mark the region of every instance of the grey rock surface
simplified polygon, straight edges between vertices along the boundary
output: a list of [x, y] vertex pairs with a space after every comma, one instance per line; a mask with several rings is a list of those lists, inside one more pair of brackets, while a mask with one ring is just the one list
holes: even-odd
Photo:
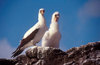
[[100, 65], [100, 42], [96, 42], [92, 43], [88, 43], [87, 45], [83, 45], [79, 47], [75, 47], [70, 49], [65, 52], [61, 50], [56, 48], [46, 47], [42, 47], [34, 46], [34, 47], [29, 49], [26, 51], [26, 55], [20, 55], [17, 57], [13, 59], [0, 59], [0, 65]]

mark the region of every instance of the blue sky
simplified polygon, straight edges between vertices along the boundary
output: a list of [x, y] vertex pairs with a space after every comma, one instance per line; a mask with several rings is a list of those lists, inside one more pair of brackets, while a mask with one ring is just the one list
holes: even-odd
[[[49, 28], [49, 24], [51, 23], [51, 17], [53, 13], [53, 12], [58, 11], [60, 12], [60, 16], [59, 23], [60, 29], [62, 36], [60, 43], [60, 49], [64, 50], [65, 51], [73, 47], [79, 47], [79, 46], [87, 44], [89, 42], [93, 42], [100, 41], [100, 0], [0, 0], [0, 52], [2, 51], [0, 54], [0, 57], [10, 57], [6, 55], [8, 54], [6, 53], [10, 53], [8, 55], [12, 55], [10, 54], [16, 49], [19, 44], [19, 42], [22, 38], [25, 32], [37, 22], [38, 16], [38, 11], [40, 8], [44, 8], [45, 10], [45, 16], [47, 25]], [[5, 50], [3, 51], [1, 50]], [[6, 50], [7, 52], [5, 52]]]

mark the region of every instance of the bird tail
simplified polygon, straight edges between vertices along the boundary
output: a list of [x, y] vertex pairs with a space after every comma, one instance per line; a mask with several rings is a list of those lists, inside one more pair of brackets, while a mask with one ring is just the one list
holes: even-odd
[[14, 52], [13, 52], [11, 57], [13, 57], [13, 58], [17, 56], [21, 53], [22, 53], [24, 49], [17, 48]]

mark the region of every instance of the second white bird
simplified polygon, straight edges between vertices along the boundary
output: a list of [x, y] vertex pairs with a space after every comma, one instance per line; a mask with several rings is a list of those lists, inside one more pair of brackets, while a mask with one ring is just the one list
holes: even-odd
[[55, 12], [52, 16], [50, 27], [45, 33], [42, 39], [42, 47], [50, 47], [59, 48], [59, 42], [61, 38], [61, 35], [59, 31], [59, 26], [58, 22], [60, 14], [58, 13], [60, 12]]

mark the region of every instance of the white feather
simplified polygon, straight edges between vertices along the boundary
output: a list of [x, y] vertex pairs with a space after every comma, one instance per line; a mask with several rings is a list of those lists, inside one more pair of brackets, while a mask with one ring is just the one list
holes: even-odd
[[[13, 56], [11, 57], [14, 57], [18, 55], [23, 52], [24, 48], [25, 50], [26, 48], [36, 44], [37, 43], [41, 40], [44, 34], [47, 29], [47, 28], [44, 16], [44, 9], [40, 9], [39, 11], [38, 18], [38, 22], [24, 34], [23, 39], [22, 39], [20, 44], [17, 49], [13, 52]], [[31, 35], [31, 33], [32, 33], [32, 34]], [[33, 36], [32, 37], [32, 35], [33, 35]]]
[[59, 48], [59, 42], [61, 38], [61, 35], [59, 31], [59, 27], [58, 22], [55, 22], [54, 19], [54, 15], [58, 13], [56, 12], [55, 12], [52, 17], [52, 18], [49, 30], [46, 31], [42, 39], [42, 47], [50, 47]]
[[45, 19], [43, 15], [41, 15], [40, 10], [42, 10], [41, 8], [39, 11], [38, 18], [38, 22], [32, 27], [24, 34], [23, 39], [24, 39], [30, 35], [33, 31], [39, 28], [39, 30], [36, 34], [33, 40], [32, 40], [25, 45], [24, 48], [34, 45], [39, 42], [42, 38], [45, 32], [48, 28], [47, 28]]

